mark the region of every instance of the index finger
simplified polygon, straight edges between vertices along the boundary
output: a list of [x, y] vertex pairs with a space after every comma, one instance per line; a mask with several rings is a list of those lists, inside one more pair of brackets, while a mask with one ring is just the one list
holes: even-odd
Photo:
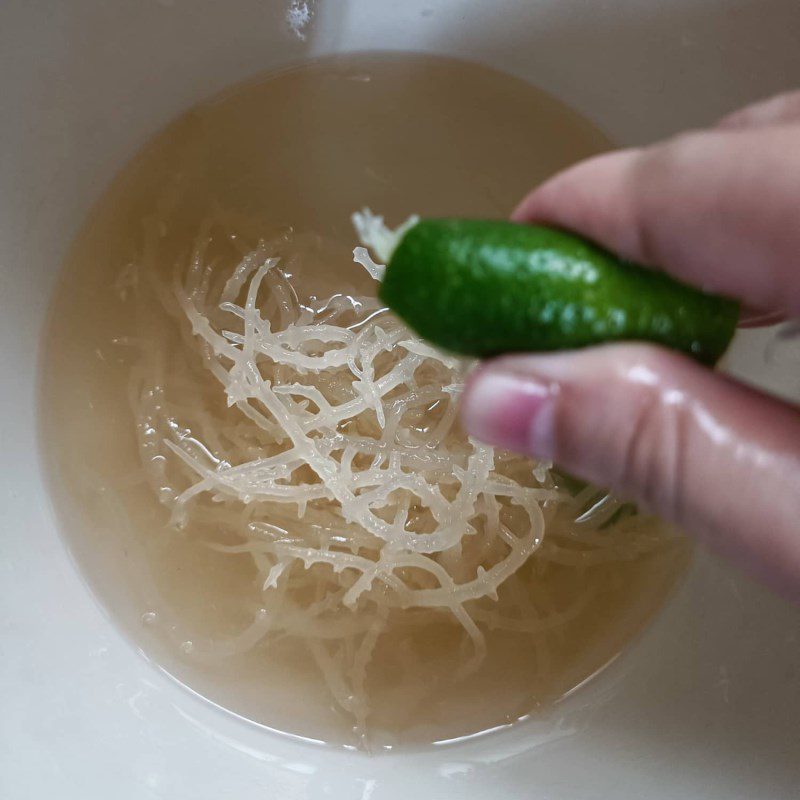
[[583, 162], [552, 178], [527, 196], [513, 214], [515, 221], [548, 223], [579, 233], [630, 260], [668, 271], [675, 277], [709, 291], [733, 297], [753, 307], [793, 315], [800, 314], [800, 223], [800, 126], [739, 131], [718, 130], [686, 135], [649, 148], [618, 151]]

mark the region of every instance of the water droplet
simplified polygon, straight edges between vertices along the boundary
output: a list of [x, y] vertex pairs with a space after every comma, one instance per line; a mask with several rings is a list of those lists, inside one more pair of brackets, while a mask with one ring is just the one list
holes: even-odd
[[154, 611], [150, 611], [143, 614], [141, 618], [143, 624], [148, 625], [154, 625], [158, 620], [158, 614]]
[[184, 653], [189, 654], [193, 651], [194, 645], [192, 641], [188, 640], [181, 643], [181, 649]]

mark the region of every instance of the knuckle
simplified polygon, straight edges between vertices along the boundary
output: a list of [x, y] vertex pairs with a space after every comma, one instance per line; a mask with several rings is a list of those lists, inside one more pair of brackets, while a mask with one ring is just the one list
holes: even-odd
[[[624, 493], [635, 494], [644, 505], [673, 519], [681, 519], [685, 508], [686, 488], [686, 458], [691, 427], [691, 416], [684, 396], [679, 392], [664, 391], [657, 383], [642, 384], [633, 405], [633, 411], [621, 437], [622, 449], [616, 481]], [[653, 350], [642, 367], [654, 375], [662, 374], [668, 357]]]
[[695, 132], [679, 133], [671, 138], [643, 150], [629, 176], [630, 185], [628, 194], [633, 200], [632, 227], [631, 236], [635, 237], [637, 251], [644, 262], [656, 266], [663, 266], [668, 259], [671, 243], [663, 238], [663, 217], [670, 214], [670, 200], [697, 171], [698, 162], [702, 162], [709, 143], [707, 134]]

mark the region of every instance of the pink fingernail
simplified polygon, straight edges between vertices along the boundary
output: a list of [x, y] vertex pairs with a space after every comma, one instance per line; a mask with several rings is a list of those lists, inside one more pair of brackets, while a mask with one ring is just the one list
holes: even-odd
[[462, 422], [469, 434], [487, 443], [544, 458], [552, 458], [554, 454], [554, 435], [553, 425], [556, 388], [550, 383], [540, 381], [536, 377], [498, 370], [490, 366], [478, 370], [471, 378], [462, 405]]

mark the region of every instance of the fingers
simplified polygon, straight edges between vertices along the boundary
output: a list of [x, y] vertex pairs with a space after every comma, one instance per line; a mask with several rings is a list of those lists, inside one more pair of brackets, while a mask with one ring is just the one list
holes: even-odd
[[622, 494], [694, 533], [800, 599], [800, 412], [704, 369], [681, 356], [644, 345], [613, 345], [574, 353], [505, 357], [485, 364], [472, 375], [462, 402], [462, 421], [470, 435], [496, 445], [555, 461], [567, 470]]
[[793, 124], [800, 122], [800, 91], [793, 91], [778, 95], [768, 99], [757, 102], [726, 116], [717, 123], [717, 128], [732, 130], [750, 129], [768, 126]]
[[626, 258], [666, 270], [679, 279], [710, 291], [735, 297], [756, 308], [791, 315], [800, 314], [800, 225], [796, 224], [800, 200], [800, 128], [777, 128], [709, 132], [686, 135], [651, 148], [610, 153], [581, 163], [545, 183], [524, 199], [513, 215], [517, 221], [550, 223], [582, 234]]

